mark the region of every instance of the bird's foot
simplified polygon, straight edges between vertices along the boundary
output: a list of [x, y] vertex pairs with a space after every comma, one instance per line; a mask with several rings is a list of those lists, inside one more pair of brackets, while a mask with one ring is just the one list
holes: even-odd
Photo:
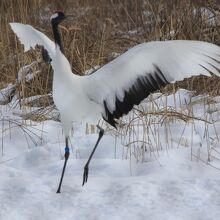
[[87, 181], [88, 179], [89, 167], [87, 163], [84, 168], [83, 179], [82, 187]]

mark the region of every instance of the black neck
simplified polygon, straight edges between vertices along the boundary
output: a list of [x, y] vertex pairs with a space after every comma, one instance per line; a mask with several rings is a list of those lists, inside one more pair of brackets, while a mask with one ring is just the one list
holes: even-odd
[[57, 45], [58, 45], [61, 51], [62, 53], [63, 51], [63, 47], [62, 46], [60, 34], [58, 26], [60, 24], [56, 23], [52, 23], [52, 27], [55, 43]]

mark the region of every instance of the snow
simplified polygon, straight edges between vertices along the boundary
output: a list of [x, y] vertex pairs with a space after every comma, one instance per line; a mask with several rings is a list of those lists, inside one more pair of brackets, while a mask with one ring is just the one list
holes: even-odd
[[2, 104], [6, 104], [10, 101], [10, 97], [14, 92], [16, 88], [16, 86], [12, 84], [8, 84], [7, 87], [4, 88], [0, 90], [0, 105]]
[[[84, 123], [74, 125], [74, 131], [71, 136], [71, 156], [68, 163], [60, 195], [56, 193], [63, 163], [64, 139], [61, 123], [51, 120], [40, 122], [26, 121], [12, 113], [19, 110], [4, 106], [0, 106], [2, 115], [0, 126], [1, 141], [0, 152], [0, 219], [9, 220], [69, 219], [86, 220], [108, 219], [113, 220], [130, 219], [140, 220], [144, 219], [153, 220], [215, 220], [220, 218], [220, 166], [219, 159], [220, 153], [218, 136], [220, 128], [218, 109], [220, 105], [219, 97], [213, 98], [206, 96], [193, 96], [193, 93], [185, 90], [178, 90], [176, 94], [167, 96], [158, 93], [153, 95], [140, 106], [138, 110], [145, 110], [149, 113], [153, 111], [159, 114], [145, 116], [148, 132], [144, 131], [143, 117], [133, 121], [134, 129], [129, 130], [127, 126], [122, 127], [116, 132], [107, 128], [104, 136], [91, 162], [88, 182], [82, 188], [82, 180], [83, 168], [98, 136], [97, 131]], [[173, 111], [190, 115], [193, 108], [193, 119], [186, 121], [177, 118], [170, 120], [161, 115], [166, 106]], [[128, 116], [123, 118], [124, 123], [128, 121], [138, 112], [134, 111]], [[143, 153], [143, 137], [145, 142], [146, 151]], [[198, 120], [199, 116], [208, 121]]]
[[23, 81], [29, 82], [30, 81], [34, 78], [34, 74], [35, 75], [41, 71], [37, 71], [33, 72], [33, 70], [32, 70], [34, 66], [36, 66], [38, 62], [37, 61], [33, 61], [31, 64], [21, 67], [19, 71], [18, 70], [17, 78], [17, 82], [20, 83]]
[[206, 8], [204, 7], [199, 7], [201, 8], [196, 8], [193, 10], [193, 14], [196, 16], [199, 15], [197, 16], [201, 16], [203, 21], [208, 25], [212, 26], [216, 25], [216, 14], [218, 14], [218, 12], [213, 10], [213, 9]]

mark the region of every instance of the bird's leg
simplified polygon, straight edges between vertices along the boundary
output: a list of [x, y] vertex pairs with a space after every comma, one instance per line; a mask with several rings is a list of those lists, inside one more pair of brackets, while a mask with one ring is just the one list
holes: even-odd
[[70, 152], [69, 148], [68, 137], [66, 137], [65, 140], [66, 144], [65, 151], [65, 156], [64, 154], [65, 159], [63, 168], [60, 180], [59, 186], [57, 190], [57, 194], [58, 193], [62, 192], [60, 191], [64, 175], [67, 162], [67, 161], [69, 157]]
[[92, 151], [86, 164], [84, 168], [83, 179], [82, 187], [85, 183], [86, 183], [88, 179], [89, 165], [89, 164], [96, 149], [101, 139], [104, 134], [104, 129], [102, 128], [98, 125], [97, 124], [97, 128], [100, 130], [98, 139]]

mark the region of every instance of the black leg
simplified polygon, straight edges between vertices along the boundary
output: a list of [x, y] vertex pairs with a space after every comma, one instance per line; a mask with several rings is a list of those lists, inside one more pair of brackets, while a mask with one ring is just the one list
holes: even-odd
[[87, 181], [88, 179], [89, 168], [89, 164], [96, 149], [101, 139], [104, 134], [104, 129], [102, 128], [98, 125], [97, 126], [99, 130], [100, 130], [98, 139], [93, 149], [87, 162], [84, 168], [83, 179], [82, 187]]
[[60, 181], [59, 186], [57, 190], [57, 194], [58, 193], [62, 192], [60, 191], [64, 175], [67, 162], [67, 161], [69, 157], [70, 152], [69, 151], [68, 137], [67, 136], [65, 140], [66, 142], [65, 153], [64, 157], [65, 155], [65, 159], [63, 168]]

